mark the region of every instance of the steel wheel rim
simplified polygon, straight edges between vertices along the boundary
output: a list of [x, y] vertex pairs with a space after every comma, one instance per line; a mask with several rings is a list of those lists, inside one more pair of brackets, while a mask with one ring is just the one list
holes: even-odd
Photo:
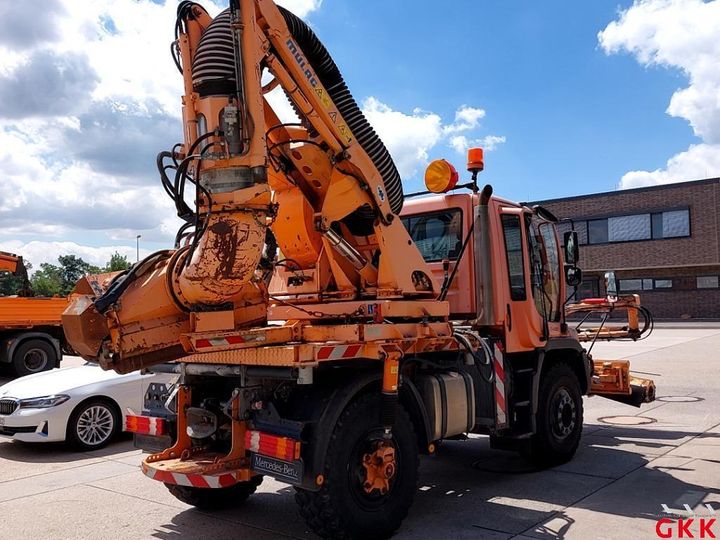
[[85, 444], [91, 446], [95, 446], [107, 441], [113, 432], [114, 424], [114, 419], [112, 413], [107, 407], [100, 405], [94, 405], [84, 410], [80, 415], [77, 421], [76, 429], [76, 433], [80, 441]]
[[402, 455], [398, 443], [393, 439], [389, 440], [396, 451], [396, 473], [390, 480], [390, 489], [384, 494], [375, 491], [371, 494], [366, 493], [362, 487], [365, 479], [365, 470], [362, 464], [362, 456], [369, 451], [374, 443], [384, 441], [382, 428], [373, 428], [364, 436], [357, 441], [352, 450], [348, 464], [347, 473], [353, 499], [366, 511], [375, 511], [382, 507], [390, 498], [399, 482], [402, 475], [401, 464]]
[[567, 389], [563, 387], [557, 391], [552, 402], [552, 410], [553, 414], [552, 421], [552, 427], [553, 433], [558, 440], [563, 440], [570, 436], [575, 428], [576, 424], [576, 406], [570, 394]]
[[35, 372], [43, 370], [46, 366], [48, 362], [48, 356], [46, 352], [41, 349], [31, 349], [24, 355], [23, 362], [28, 371]]

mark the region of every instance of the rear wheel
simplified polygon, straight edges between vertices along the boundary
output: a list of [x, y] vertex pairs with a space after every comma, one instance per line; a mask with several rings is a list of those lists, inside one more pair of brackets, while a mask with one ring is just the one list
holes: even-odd
[[256, 476], [246, 482], [241, 482], [229, 487], [212, 489], [213, 488], [199, 488], [169, 484], [165, 484], [170, 493], [179, 500], [184, 503], [206, 511], [212, 511], [239, 505], [245, 502], [256, 490], [263, 480], [263, 476]]
[[412, 503], [417, 484], [419, 460], [417, 442], [411, 421], [405, 410], [399, 404], [391, 439], [383, 438], [384, 431], [380, 423], [380, 395], [367, 395], [350, 404], [336, 424], [328, 447], [323, 474], [324, 480], [321, 489], [316, 492], [298, 489], [296, 495], [301, 515], [315, 532], [324, 538], [387, 538], [400, 526]]
[[51, 369], [55, 367], [57, 360], [57, 355], [55, 349], [49, 342], [39, 339], [32, 339], [21, 343], [15, 350], [12, 357], [12, 366], [14, 373], [18, 376], [23, 376]]
[[558, 363], [550, 368], [544, 375], [540, 385], [537, 418], [537, 430], [521, 453], [532, 462], [543, 467], [553, 466], [569, 461], [575, 454], [580, 442], [583, 422], [583, 403], [579, 381], [576, 374], [570, 366], [564, 363]]

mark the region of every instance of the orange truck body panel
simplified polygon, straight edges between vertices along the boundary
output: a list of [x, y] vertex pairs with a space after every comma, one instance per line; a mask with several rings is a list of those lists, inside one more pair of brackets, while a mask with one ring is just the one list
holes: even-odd
[[61, 326], [61, 315], [68, 305], [68, 298], [49, 298], [31, 297], [27, 298], [15, 297], [2, 297], [0, 301], [0, 330], [19, 329], [26, 329], [39, 326]]

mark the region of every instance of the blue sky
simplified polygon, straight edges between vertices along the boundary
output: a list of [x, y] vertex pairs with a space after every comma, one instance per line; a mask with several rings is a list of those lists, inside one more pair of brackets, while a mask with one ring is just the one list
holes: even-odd
[[[447, 6], [427, 0], [413, 2], [412, 10], [403, 2], [328, 0], [309, 19], [333, 54], [356, 97], [373, 95], [394, 109], [407, 110], [416, 107], [450, 118], [461, 104], [484, 108], [488, 112], [482, 123], [485, 131], [504, 135], [507, 140], [487, 156], [484, 179], [494, 184], [497, 192], [517, 200], [557, 197], [614, 189], [627, 170], [661, 168], [671, 154], [697, 140], [687, 122], [664, 114], [671, 94], [685, 82], [677, 69], [660, 67], [642, 68], [631, 55], [608, 55], [598, 46], [598, 35], [630, 2], [596, 0], [592, 2], [454, 1]], [[433, 149], [431, 157], [447, 157], [461, 168], [463, 159], [443, 144]], [[419, 187], [418, 179], [406, 182], [411, 189]]]
[[[356, 98], [395, 158], [408, 192], [422, 189], [422, 172], [430, 159], [445, 157], [463, 171], [467, 145], [486, 146], [486, 168], [481, 181], [492, 183], [497, 194], [516, 200], [533, 200], [720, 176], [720, 0], [594, 0], [590, 2], [494, 0], [475, 1], [276, 0], [307, 20], [333, 55]], [[0, 189], [0, 249], [22, 254], [36, 265], [55, 261], [59, 254], [74, 253], [95, 264], [104, 264], [115, 250], [135, 258], [135, 236], [142, 234], [141, 255], [169, 246], [180, 223], [162, 189], [154, 166], [154, 156], [181, 138], [180, 105], [182, 82], [168, 54], [178, 0], [24, 0], [22, 9], [0, 9], [0, 163], [4, 176]], [[225, 0], [202, 0], [213, 15], [226, 6]], [[280, 101], [273, 102], [280, 112], [289, 108]]]

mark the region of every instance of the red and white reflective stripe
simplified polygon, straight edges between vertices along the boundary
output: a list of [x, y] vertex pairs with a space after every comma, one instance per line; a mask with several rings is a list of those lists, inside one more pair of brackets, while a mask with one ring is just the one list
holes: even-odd
[[223, 347], [236, 344], [241, 344], [246, 342], [246, 339], [242, 336], [238, 335], [236, 336], [229, 336], [221, 338], [204, 339], [200, 339], [196, 341], [195, 346], [196, 349], [204, 348]]
[[300, 441], [291, 438], [278, 436], [265, 433], [255, 430], [247, 430], [245, 434], [245, 445], [246, 449], [252, 452], [289, 461], [299, 459], [300, 455]]
[[149, 467], [143, 462], [142, 467], [143, 473], [150, 478], [164, 483], [199, 488], [222, 488], [232, 486], [240, 481], [236, 473], [231, 472], [213, 475], [187, 474], [160, 470]]
[[332, 346], [323, 346], [318, 349], [316, 356], [317, 360], [330, 360], [352, 358], [357, 357], [361, 355], [362, 348], [362, 344], [352, 344], [354, 345]]
[[151, 435], [156, 436], [165, 434], [165, 420], [161, 418], [133, 415], [127, 415], [125, 422], [125, 431], [134, 433]]
[[501, 428], [507, 426], [507, 410], [505, 384], [505, 376], [503, 354], [501, 346], [497, 343], [494, 346], [494, 360], [493, 360], [495, 380], [496, 423], [496, 427]]

